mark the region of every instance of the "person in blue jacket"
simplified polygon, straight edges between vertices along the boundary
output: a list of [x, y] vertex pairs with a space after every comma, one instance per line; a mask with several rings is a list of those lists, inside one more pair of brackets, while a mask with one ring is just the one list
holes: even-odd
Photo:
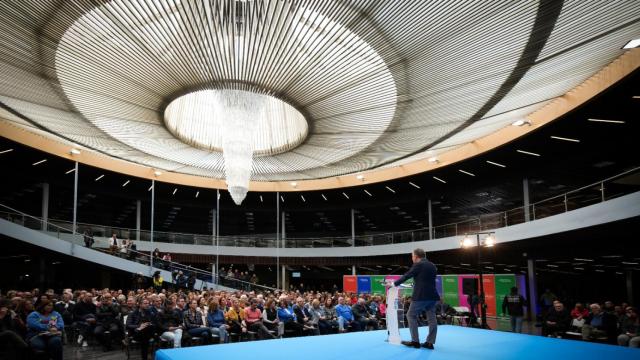
[[63, 358], [62, 337], [62, 332], [64, 329], [64, 323], [61, 315], [57, 312], [53, 310], [54, 304], [49, 300], [42, 300], [35, 310], [27, 316], [27, 333], [26, 337], [32, 348], [46, 353], [48, 357], [54, 360], [60, 360]]
[[287, 329], [294, 332], [294, 336], [301, 336], [303, 333], [303, 326], [298, 323], [295, 313], [293, 309], [289, 304], [286, 298], [281, 298], [279, 305], [277, 309], [278, 318], [284, 323], [285, 333]]
[[209, 303], [209, 308], [207, 316], [207, 325], [211, 330], [214, 335], [218, 335], [220, 343], [228, 343], [229, 339], [227, 330], [229, 327], [226, 323], [224, 313], [223, 311], [219, 309], [219, 299], [214, 297]]
[[360, 331], [360, 325], [355, 319], [353, 315], [351, 306], [347, 305], [343, 297], [338, 297], [338, 304], [335, 308], [340, 332], [346, 332], [345, 325], [350, 326], [353, 331]]

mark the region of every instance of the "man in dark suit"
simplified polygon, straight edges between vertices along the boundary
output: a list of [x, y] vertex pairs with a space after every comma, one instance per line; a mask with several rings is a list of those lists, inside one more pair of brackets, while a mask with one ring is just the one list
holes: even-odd
[[435, 310], [436, 303], [439, 301], [440, 297], [436, 289], [436, 278], [437, 270], [434, 264], [427, 260], [423, 249], [417, 248], [412, 253], [412, 257], [413, 265], [406, 274], [394, 282], [394, 286], [398, 286], [410, 278], [414, 279], [412, 299], [407, 315], [412, 341], [401, 341], [404, 345], [417, 348], [420, 348], [418, 328], [418, 315], [424, 311], [426, 311], [429, 328], [428, 336], [426, 342], [421, 345], [428, 349], [433, 349], [436, 338], [437, 330], [437, 324]]

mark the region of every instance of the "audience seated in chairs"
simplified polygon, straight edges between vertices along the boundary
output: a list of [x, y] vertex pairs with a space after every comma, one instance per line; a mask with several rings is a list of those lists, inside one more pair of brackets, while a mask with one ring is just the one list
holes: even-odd
[[198, 304], [197, 300], [194, 299], [189, 302], [189, 308], [183, 313], [184, 326], [188, 334], [193, 338], [201, 339], [203, 344], [211, 344], [212, 334], [211, 329], [207, 327], [203, 320], [204, 318], [203, 314], [197, 310]]
[[[330, 334], [337, 333], [339, 329], [337, 314], [335, 308], [333, 304], [333, 300], [331, 297], [327, 297], [326, 301], [321, 307], [324, 314], [324, 318], [325, 319], [321, 318], [318, 323], [321, 334]], [[383, 308], [386, 310], [386, 307]]]
[[262, 312], [257, 307], [258, 303], [257, 299], [252, 299], [250, 302], [250, 306], [244, 309], [245, 316], [244, 321], [249, 332], [250, 331], [256, 333], [259, 339], [272, 339], [276, 338], [262, 322]]
[[207, 325], [211, 330], [213, 335], [218, 335], [220, 343], [229, 343], [229, 338], [228, 333], [229, 325], [226, 324], [224, 312], [220, 309], [219, 300], [220, 299], [213, 297], [209, 303], [208, 308], [207, 321]]
[[549, 309], [544, 319], [542, 331], [542, 336], [555, 337], [562, 337], [569, 328], [571, 321], [570, 313], [568, 311], [560, 301], [556, 300], [553, 303], [553, 307]]
[[111, 341], [114, 335], [119, 335], [121, 331], [120, 324], [120, 314], [118, 305], [113, 303], [112, 295], [108, 292], [102, 295], [100, 300], [101, 304], [96, 310], [96, 326], [94, 330], [94, 334], [103, 347], [103, 351], [110, 351], [112, 347], [111, 345]]
[[297, 322], [302, 328], [303, 334], [310, 335], [319, 335], [319, 330], [311, 322], [311, 318], [307, 308], [302, 297], [296, 297], [296, 303], [292, 306]]
[[141, 360], [148, 360], [148, 353], [151, 339], [155, 336], [158, 326], [157, 318], [149, 308], [149, 301], [144, 297], [140, 302], [138, 308], [127, 317], [126, 324], [126, 328], [128, 333], [128, 337], [125, 341], [125, 346], [129, 346], [131, 338], [140, 344], [141, 354]]
[[26, 338], [29, 342], [32, 349], [46, 353], [48, 357], [54, 360], [61, 360], [63, 355], [62, 333], [64, 329], [64, 322], [61, 315], [53, 309], [54, 305], [51, 301], [47, 300], [40, 301], [36, 310], [29, 314], [27, 318], [27, 333]]
[[293, 308], [289, 305], [287, 297], [281, 297], [279, 305], [277, 312], [278, 313], [278, 317], [284, 324], [285, 334], [288, 332], [296, 336], [301, 336], [303, 333], [303, 327], [297, 320]]
[[17, 315], [12, 311], [10, 310], [11, 304], [9, 300], [3, 299], [0, 302], [0, 358], [9, 360], [16, 359], [26, 359], [27, 355], [28, 345], [21, 336], [17, 332], [15, 319]]
[[262, 312], [263, 318], [263, 324], [271, 331], [276, 331], [277, 337], [282, 337], [284, 334], [284, 323], [279, 319], [278, 314], [276, 303], [275, 299], [268, 299], [264, 307], [264, 311]]
[[614, 314], [602, 311], [601, 305], [594, 303], [590, 305], [590, 314], [585, 319], [585, 323], [582, 328], [582, 339], [588, 341], [594, 341], [599, 340], [613, 343], [615, 341], [617, 330], [617, 320]]
[[438, 324], [452, 324], [453, 317], [456, 313], [456, 310], [448, 304], [444, 302], [442, 297], [436, 305], [435, 312], [436, 310], [436, 316]]
[[374, 330], [377, 330], [379, 326], [376, 318], [374, 315], [370, 314], [369, 309], [366, 305], [366, 300], [362, 297], [358, 299], [357, 303], [352, 306], [352, 312], [355, 319], [359, 323], [360, 327], [363, 331], [370, 327]]
[[618, 345], [624, 346], [628, 346], [634, 348], [640, 348], [640, 318], [639, 320], [637, 309], [629, 306], [625, 310], [626, 313], [622, 322], [620, 329], [621, 334], [617, 337], [617, 341]]
[[339, 332], [346, 332], [347, 328], [351, 327], [352, 331], [360, 331], [360, 324], [356, 320], [353, 315], [351, 306], [347, 305], [343, 297], [338, 297], [338, 304], [335, 308], [338, 319], [339, 328]]
[[84, 347], [88, 346], [87, 340], [90, 334], [93, 334], [96, 324], [96, 305], [94, 304], [92, 294], [87, 292], [81, 294], [79, 300], [74, 309], [74, 326], [78, 329], [79, 333], [77, 341]]
[[182, 317], [172, 300], [168, 299], [165, 303], [165, 306], [157, 311], [159, 333], [160, 335], [160, 339], [165, 341], [170, 344], [175, 348], [180, 348], [181, 346], [183, 331], [183, 322]]

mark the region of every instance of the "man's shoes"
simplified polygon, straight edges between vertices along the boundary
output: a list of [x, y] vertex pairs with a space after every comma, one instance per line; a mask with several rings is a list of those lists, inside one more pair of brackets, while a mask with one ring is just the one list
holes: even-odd
[[434, 349], [434, 345], [428, 342], [426, 342], [421, 344], [421, 347], [432, 350]]
[[77, 341], [78, 345], [81, 345], [84, 339], [82, 335], [79, 335]]
[[407, 341], [401, 341], [401, 345], [402, 343], [403, 345], [415, 348], [420, 348], [420, 344], [419, 342]]

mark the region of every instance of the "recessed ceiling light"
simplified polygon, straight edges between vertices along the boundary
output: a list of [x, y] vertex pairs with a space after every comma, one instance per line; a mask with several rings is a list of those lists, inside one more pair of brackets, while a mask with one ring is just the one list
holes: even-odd
[[434, 179], [443, 183], [446, 183], [446, 181], [443, 181], [445, 180], [439, 178], [435, 176], [433, 176], [433, 180]]
[[4, 154], [10, 152], [11, 152], [15, 149], [8, 149], [6, 150], [0, 151], [0, 154]]
[[260, 202], [262, 203], [263, 201], [263, 196], [261, 195], [259, 195]]
[[342, 193], [346, 199], [349, 199], [349, 196], [344, 192], [342, 192]]
[[130, 182], [130, 180], [128, 180], [124, 182], [122, 186], [123, 187], [127, 186]]
[[438, 158], [434, 156], [435, 157], [432, 157], [428, 158], [428, 162], [433, 163], [437, 163], [439, 162]]
[[580, 267], [574, 267], [575, 270], [584, 270], [584, 268]]
[[395, 194], [395, 190], [394, 190], [388, 186], [385, 186], [386, 189]]
[[76, 148], [72, 148], [70, 151], [71, 154], [73, 155], [77, 155], [81, 153], [81, 151], [80, 150]]
[[595, 260], [583, 258], [574, 258], [574, 260], [579, 261], [585, 261], [592, 262]]
[[355, 177], [359, 180], [364, 180], [364, 175], [360, 174]]
[[75, 171], [75, 168], [73, 168], [65, 172], [65, 174], [69, 174]]
[[198, 198], [199, 194], [199, 191], [197, 191], [195, 195], [195, 198]]
[[605, 271], [600, 269], [596, 269], [595, 272], [605, 272]]
[[98, 181], [102, 179], [105, 175], [103, 174], [99, 176], [93, 181]]
[[626, 43], [622, 48], [623, 49], [630, 49], [640, 47], [640, 38], [638, 39], [633, 39]]
[[549, 264], [545, 265], [548, 267], [556, 268], [560, 267], [557, 265]]
[[163, 173], [161, 171], [157, 170], [155, 170], [154, 173], [155, 176], [159, 176]]
[[322, 198], [326, 201], [327, 201], [327, 199], [325, 195], [323, 194], [321, 194]]
[[280, 198], [283, 203], [284, 201], [284, 199], [282, 195], [281, 194]]
[[640, 95], [635, 95], [637, 96], [632, 96], [633, 99], [640, 99]]
[[506, 165], [505, 165], [491, 161], [489, 161], [487, 160], [486, 162], [492, 165], [504, 168], [506, 168]]
[[579, 143], [580, 141], [581, 140], [575, 139], [562, 137], [554, 136], [550, 136], [551, 138], [564, 141], [573, 142]]
[[373, 196], [370, 192], [365, 189], [364, 192], [371, 197]]
[[306, 202], [306, 200], [303, 195], [300, 195], [301, 198], [303, 202]]
[[36, 166], [43, 163], [47, 161], [47, 159], [43, 159], [43, 160], [38, 161], [32, 164], [32, 166]]
[[626, 121], [618, 120], [613, 120], [599, 119], [589, 118], [586, 120], [593, 122], [613, 123], [618, 124], [624, 124], [625, 122]]
[[466, 174], [470, 176], [474, 176], [475, 178], [475, 174], [468, 172], [464, 170], [459, 169], [459, 172]]
[[178, 189], [176, 188], [175, 187], [172, 193], [172, 195], [175, 195]]
[[297, 188], [297, 182], [291, 182], [290, 185], [295, 188], [296, 186]]
[[421, 187], [412, 182], [409, 182], [410, 185], [418, 189], [421, 189]]
[[527, 120], [523, 119], [519, 119], [512, 123], [512, 126], [517, 126], [519, 127], [525, 125], [525, 124], [530, 125], [531, 125], [531, 122]]
[[542, 156], [540, 154], [527, 151], [521, 150], [515, 150], [518, 152], [524, 154], [540, 157], [538, 156]]

